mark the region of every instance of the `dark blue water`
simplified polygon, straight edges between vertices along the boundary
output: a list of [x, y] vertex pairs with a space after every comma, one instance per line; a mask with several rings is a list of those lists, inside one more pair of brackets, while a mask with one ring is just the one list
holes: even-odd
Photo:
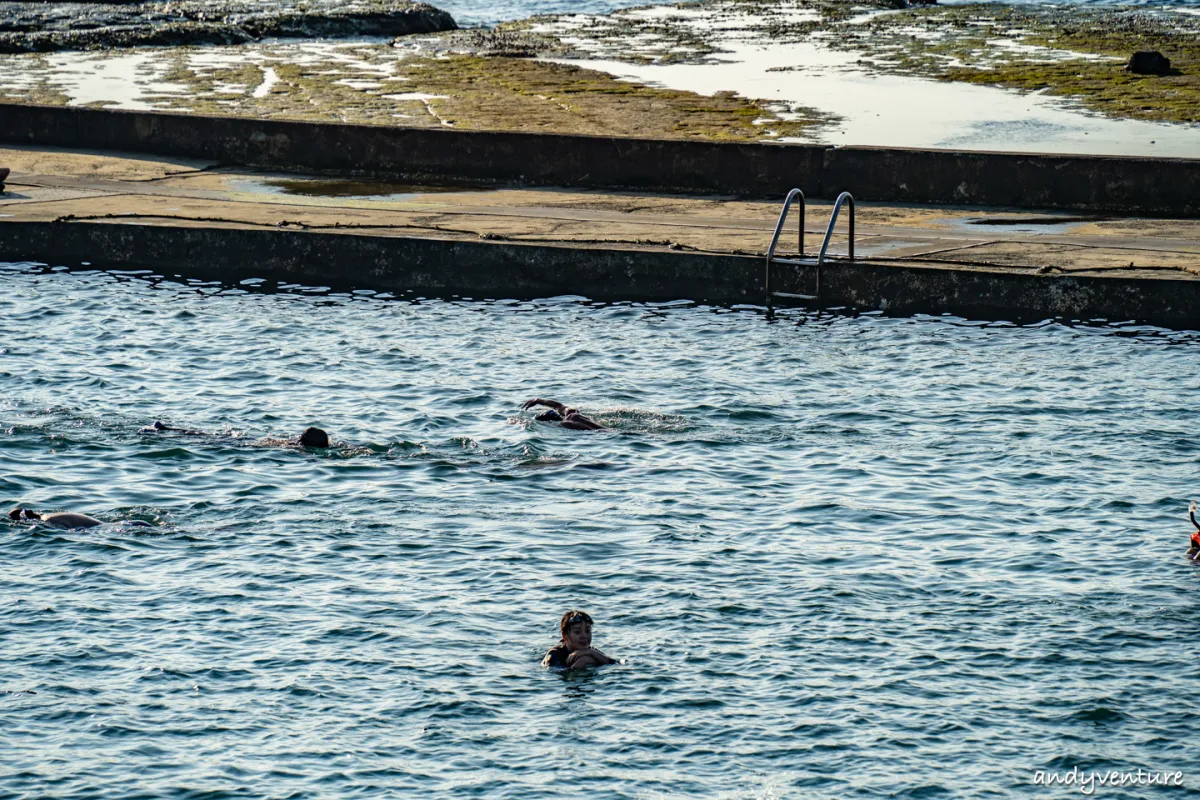
[[[755, 310], [554, 301], [425, 301], [295, 287], [237, 286], [8, 265], [0, 273], [0, 495], [6, 503], [93, 513], [105, 526], [68, 532], [0, 524], [0, 797], [512, 797], [1074, 797], [1078, 791], [1031, 786], [1035, 770], [1182, 770], [1186, 797], [1200, 786], [1196, 597], [1200, 572], [1185, 561], [1187, 499], [1197, 493], [1198, 336], [1149, 328], [979, 324], [958, 319], [792, 314], [772, 323]], [[562, 611], [577, 606], [596, 617], [596, 645], [625, 664], [570, 676], [537, 667]], [[580, 434], [533, 422], [518, 406], [534, 394], [576, 403], [613, 430]], [[325, 453], [269, 445], [311, 423], [326, 426], [343, 445]], [[154, 418], [219, 434], [209, 437], [138, 434]], [[1097, 797], [1157, 796], [1145, 788], [1098, 789]]]

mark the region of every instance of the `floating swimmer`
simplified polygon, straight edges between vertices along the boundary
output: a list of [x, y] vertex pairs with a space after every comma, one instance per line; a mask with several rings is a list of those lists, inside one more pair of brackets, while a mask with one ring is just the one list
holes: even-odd
[[526, 401], [521, 407], [524, 411], [537, 406], [545, 406], [551, 410], [537, 415], [536, 420], [546, 422], [561, 422], [562, 427], [577, 430], [602, 430], [606, 427], [588, 418], [575, 409], [567, 407], [557, 401], [537, 398]]
[[[294, 446], [318, 448], [328, 448], [332, 446], [327, 432], [317, 427], [307, 427], [296, 439], [274, 439], [269, 437], [258, 440], [253, 444], [261, 446]], [[141, 428], [138, 432], [145, 433], [173, 432], [185, 435], [213, 435], [200, 431], [166, 425], [160, 421], [155, 421], [152, 425]]]
[[1190, 535], [1190, 539], [1189, 548], [1186, 554], [1189, 559], [1200, 564], [1200, 523], [1197, 522], [1195, 515], [1197, 505], [1195, 501], [1192, 501], [1189, 506], [1189, 517], [1193, 525], [1198, 530]]
[[88, 528], [101, 525], [101, 522], [87, 515], [69, 512], [60, 512], [44, 514], [28, 509], [18, 508], [11, 509], [8, 515], [9, 519], [16, 521], [38, 521], [56, 528], [67, 529]]
[[593, 621], [589, 615], [581, 611], [573, 610], [564, 613], [560, 621], [560, 643], [548, 651], [541, 662], [543, 666], [573, 669], [620, 663], [591, 646]]

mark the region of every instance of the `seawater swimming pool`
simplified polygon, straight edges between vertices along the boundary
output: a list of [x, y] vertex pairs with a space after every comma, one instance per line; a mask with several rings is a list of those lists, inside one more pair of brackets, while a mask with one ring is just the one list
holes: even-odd
[[[772, 322], [755, 309], [594, 303], [575, 297], [531, 302], [400, 298], [299, 286], [235, 285], [13, 264], [0, 271], [0, 457], [6, 502], [87, 512], [114, 523], [89, 533], [0, 527], [4, 763], [0, 793], [8, 796], [301, 797], [367, 796], [556, 797], [578, 789], [603, 797], [1031, 797], [1035, 770], [1179, 769], [1188, 795], [1197, 793], [1195, 570], [1185, 562], [1187, 497], [1195, 490], [1196, 333], [1137, 327], [1014, 326], [935, 317], [895, 318], [791, 312]], [[627, 664], [566, 676], [537, 667], [563, 609], [580, 606], [597, 617], [596, 644]], [[583, 435], [529, 422], [519, 402], [538, 394], [577, 404], [615, 430]], [[351, 445], [325, 455], [251, 445], [259, 435], [291, 435], [313, 422]], [[153, 419], [230, 434], [212, 439], [138, 434]], [[1144, 796], [1144, 788], [1097, 789], [1105, 797]], [[132, 517], [153, 522], [152, 534], [119, 523]]]

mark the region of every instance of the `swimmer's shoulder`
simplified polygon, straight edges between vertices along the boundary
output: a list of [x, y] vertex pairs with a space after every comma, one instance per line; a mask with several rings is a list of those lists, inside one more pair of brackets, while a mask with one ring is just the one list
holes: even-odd
[[65, 529], [88, 528], [98, 526], [102, 524], [99, 520], [86, 515], [70, 512], [60, 512], [42, 515], [41, 522], [54, 527]]
[[548, 667], [566, 667], [568, 657], [570, 652], [566, 645], [560, 644], [550, 649], [545, 655], [542, 661], [542, 665]]

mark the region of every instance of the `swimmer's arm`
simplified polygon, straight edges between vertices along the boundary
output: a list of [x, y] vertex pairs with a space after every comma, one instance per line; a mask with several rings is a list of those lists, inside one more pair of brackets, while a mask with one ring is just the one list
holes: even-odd
[[1195, 516], [1196, 504], [1195, 502], [1192, 502], [1189, 507], [1189, 517], [1193, 525], [1200, 531], [1200, 523], [1198, 523]]
[[606, 663], [599, 660], [588, 651], [577, 651], [569, 656], [566, 662], [566, 667], [570, 669], [576, 669], [602, 665]]
[[599, 666], [619, 663], [616, 660], [609, 657], [600, 651], [594, 648], [588, 648], [590, 649], [577, 651], [569, 655], [566, 662], [567, 667], [572, 668], [581, 668], [591, 666]]
[[140, 433], [174, 432], [186, 435], [193, 435], [197, 436], [206, 435], [203, 431], [189, 429], [166, 425], [160, 421], [156, 421], [152, 425], [144, 427], [139, 430]]
[[610, 657], [598, 650], [593, 649], [592, 651], [601, 661], [602, 665], [616, 664], [619, 663], [616, 659]]
[[565, 405], [556, 401], [539, 398], [535, 398], [527, 401], [522, 404], [522, 409], [527, 410], [536, 406], [544, 406], [554, 410], [563, 415], [567, 409]]

